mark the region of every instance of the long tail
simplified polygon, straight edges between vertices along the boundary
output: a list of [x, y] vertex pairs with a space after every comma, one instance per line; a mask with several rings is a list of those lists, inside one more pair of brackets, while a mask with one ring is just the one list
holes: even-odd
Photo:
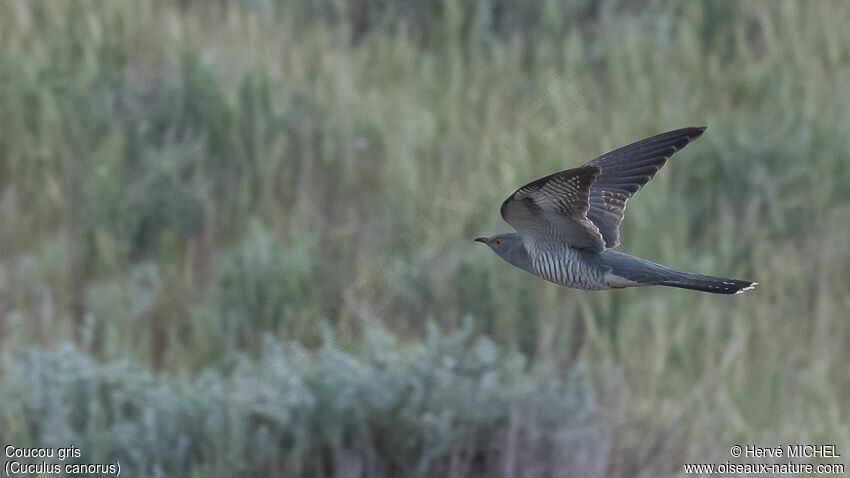
[[676, 271], [650, 261], [611, 250], [606, 250], [601, 255], [602, 263], [608, 267], [613, 281], [619, 278], [626, 280], [619, 284], [623, 286], [648, 285], [660, 285], [701, 291], [720, 294], [739, 294], [752, 289], [758, 284], [757, 282], [715, 277]]

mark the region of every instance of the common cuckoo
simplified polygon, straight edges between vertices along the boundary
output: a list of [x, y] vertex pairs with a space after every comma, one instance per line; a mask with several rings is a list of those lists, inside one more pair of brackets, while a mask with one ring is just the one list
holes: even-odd
[[586, 290], [601, 290], [640, 286], [661, 285], [721, 294], [738, 294], [756, 287], [756, 282], [715, 277], [676, 271], [650, 261], [612, 250], [619, 245], [619, 226], [622, 220], [627, 201], [651, 179], [673, 154], [697, 138], [705, 131], [706, 127], [690, 127], [660, 134], [620, 148], [598, 157], [580, 167], [552, 174], [523, 186], [504, 201], [501, 207], [501, 215], [517, 232], [477, 238], [510, 264], [556, 284]]

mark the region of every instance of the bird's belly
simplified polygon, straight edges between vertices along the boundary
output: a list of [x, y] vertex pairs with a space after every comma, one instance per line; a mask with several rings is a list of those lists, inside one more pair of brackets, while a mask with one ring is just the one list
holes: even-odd
[[603, 270], [597, 265], [592, 263], [584, 256], [588, 253], [571, 248], [564, 244], [559, 244], [554, 247], [540, 249], [531, 254], [534, 273], [542, 278], [553, 283], [573, 288], [588, 290], [604, 290], [612, 288], [605, 279]]

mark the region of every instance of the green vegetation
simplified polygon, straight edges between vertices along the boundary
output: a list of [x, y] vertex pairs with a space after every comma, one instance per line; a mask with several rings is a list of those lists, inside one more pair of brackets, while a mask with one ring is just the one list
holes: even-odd
[[[140, 1], [0, 2], [0, 443], [18, 446], [79, 446], [87, 463], [118, 461], [131, 476], [663, 476], [680, 473], [686, 462], [725, 462], [732, 444], [834, 443], [845, 458], [850, 455], [850, 267], [850, 5], [842, 2], [702, 2], [478, 1], [264, 1]], [[501, 200], [526, 181], [582, 163], [617, 146], [669, 129], [708, 124], [708, 134], [675, 158], [629, 206], [622, 229], [622, 250], [680, 269], [760, 281], [760, 288], [740, 297], [659, 288], [596, 293], [560, 288], [513, 269], [471, 238], [509, 230], [497, 213]]]

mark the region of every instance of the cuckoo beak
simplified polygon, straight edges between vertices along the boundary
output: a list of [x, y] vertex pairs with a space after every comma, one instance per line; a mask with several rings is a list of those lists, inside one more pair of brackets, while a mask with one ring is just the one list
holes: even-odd
[[474, 241], [479, 242], [486, 244], [489, 244], [490, 240], [486, 237], [481, 237], [474, 239]]

